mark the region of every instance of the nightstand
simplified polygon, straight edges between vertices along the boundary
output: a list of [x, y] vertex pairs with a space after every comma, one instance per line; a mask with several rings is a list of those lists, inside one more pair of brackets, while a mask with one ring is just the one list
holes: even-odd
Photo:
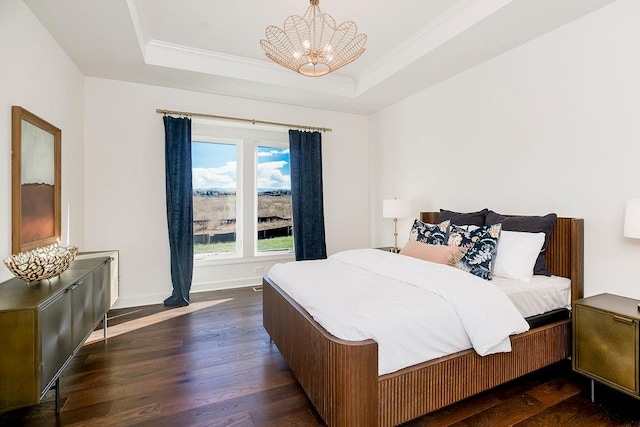
[[402, 248], [398, 248], [398, 252], [395, 252], [394, 251], [394, 247], [388, 246], [386, 247], [376, 247], [375, 249], [383, 250], [384, 251], [395, 253], [399, 253], [399, 252], [401, 249]]
[[591, 378], [591, 399], [594, 400], [594, 380], [640, 399], [639, 329], [640, 313], [637, 306], [640, 301], [610, 294], [602, 294], [578, 300], [573, 303], [573, 351], [572, 366], [574, 371]]

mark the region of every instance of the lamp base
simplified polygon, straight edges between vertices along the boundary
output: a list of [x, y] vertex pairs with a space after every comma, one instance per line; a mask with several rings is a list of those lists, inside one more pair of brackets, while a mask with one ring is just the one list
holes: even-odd
[[[390, 249], [389, 247], [389, 252], [394, 253], [396, 254], [400, 252], [400, 249], [396, 247], [391, 247]], [[639, 310], [640, 308], [640, 303], [639, 305]]]

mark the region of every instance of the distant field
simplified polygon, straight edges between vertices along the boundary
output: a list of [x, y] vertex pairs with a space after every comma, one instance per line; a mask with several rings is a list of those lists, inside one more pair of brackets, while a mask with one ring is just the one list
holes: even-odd
[[236, 195], [216, 197], [208, 196], [200, 196], [196, 195], [193, 199], [194, 203], [194, 233], [199, 234], [219, 232], [230, 232], [235, 230], [235, 224], [230, 225], [224, 224], [224, 220], [237, 218], [235, 209], [236, 203]]
[[[208, 196], [195, 194], [194, 199], [194, 234], [217, 234], [230, 233], [236, 231], [235, 221], [236, 217], [236, 195]], [[278, 228], [292, 225], [291, 195], [258, 195], [258, 216], [263, 218], [274, 217], [285, 218], [281, 220], [272, 220], [258, 223], [258, 231]], [[258, 251], [264, 251], [273, 250], [293, 247], [293, 240], [291, 236], [266, 239], [258, 239]], [[199, 253], [218, 253], [231, 252], [235, 250], [235, 242], [222, 242], [220, 243], [200, 244], [194, 245], [194, 252]]]
[[[194, 233], [206, 233], [213, 234], [216, 232], [222, 233], [235, 231], [235, 224], [228, 224], [227, 220], [236, 219], [235, 203], [236, 205], [236, 196], [234, 195], [215, 197], [216, 196], [204, 196], [194, 195]], [[263, 217], [271, 217], [275, 216], [290, 219], [286, 221], [276, 221], [259, 224], [258, 228], [259, 230], [279, 227], [287, 225], [291, 225], [292, 211], [291, 204], [291, 196], [267, 196], [260, 195], [258, 198], [258, 216]]]

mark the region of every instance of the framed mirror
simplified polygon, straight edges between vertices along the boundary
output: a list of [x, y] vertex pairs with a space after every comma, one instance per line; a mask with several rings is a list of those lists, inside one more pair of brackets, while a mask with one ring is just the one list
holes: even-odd
[[61, 130], [21, 107], [13, 105], [12, 110], [12, 253], [18, 253], [58, 242], [61, 235]]

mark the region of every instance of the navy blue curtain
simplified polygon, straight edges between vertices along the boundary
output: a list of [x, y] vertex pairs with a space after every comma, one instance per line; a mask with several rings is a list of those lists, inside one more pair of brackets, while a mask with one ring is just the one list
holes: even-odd
[[327, 257], [326, 252], [323, 199], [321, 136], [320, 132], [304, 132], [290, 129], [289, 133], [290, 149], [292, 202], [295, 255], [297, 261], [304, 260], [323, 259]]
[[172, 295], [164, 301], [164, 306], [176, 307], [189, 305], [189, 294], [192, 282], [193, 264], [193, 211], [192, 178], [191, 133], [191, 120], [187, 118], [177, 118], [164, 116], [165, 138], [166, 203], [171, 262], [171, 274], [173, 290]]

